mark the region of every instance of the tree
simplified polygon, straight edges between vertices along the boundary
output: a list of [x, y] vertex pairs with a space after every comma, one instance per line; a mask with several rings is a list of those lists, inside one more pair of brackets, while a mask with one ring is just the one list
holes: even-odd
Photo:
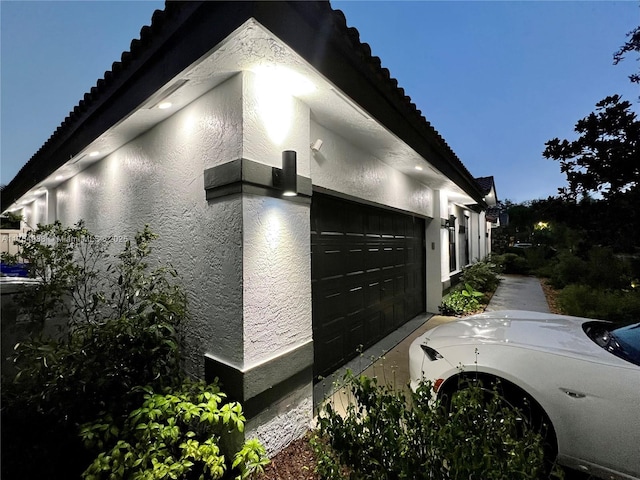
[[[614, 60], [613, 64], [616, 65], [624, 59], [625, 54], [634, 51], [640, 53], [640, 26], [627, 33], [626, 36], [630, 38], [613, 56]], [[640, 84], [640, 70], [639, 73], [630, 74], [629, 78], [631, 82]], [[640, 60], [639, 56], [636, 61]]]
[[575, 199], [592, 193], [601, 195], [607, 200], [638, 188], [640, 181], [640, 122], [631, 108], [631, 103], [623, 100], [619, 95], [612, 95], [597, 103], [595, 111], [577, 122], [574, 131], [579, 134], [578, 139], [571, 141], [555, 138], [546, 142], [543, 157], [560, 161], [561, 171], [567, 175], [568, 187], [559, 189], [563, 196]]

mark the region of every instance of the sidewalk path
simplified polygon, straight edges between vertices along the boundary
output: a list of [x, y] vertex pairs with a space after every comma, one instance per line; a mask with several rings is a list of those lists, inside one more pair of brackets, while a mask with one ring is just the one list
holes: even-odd
[[545, 296], [538, 278], [530, 276], [514, 275], [502, 275], [500, 283], [495, 293], [491, 299], [485, 311], [489, 312], [503, 310], [524, 310], [545, 313], [550, 313], [549, 307]]

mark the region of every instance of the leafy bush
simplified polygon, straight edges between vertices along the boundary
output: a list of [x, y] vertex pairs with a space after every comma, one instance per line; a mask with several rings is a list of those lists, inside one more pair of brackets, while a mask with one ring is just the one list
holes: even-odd
[[499, 255], [491, 255], [492, 262], [498, 265], [502, 272], [509, 274], [529, 274], [529, 267], [523, 252], [519, 252], [522, 254], [511, 253], [507, 253]]
[[38, 279], [40, 283], [22, 293], [19, 303], [29, 319], [41, 326], [46, 320], [61, 316], [71, 317], [76, 310], [81, 310], [80, 305], [75, 309], [71, 300], [75, 297], [80, 300], [82, 290], [79, 285], [92, 283], [98, 276], [91, 261], [101, 258], [104, 252], [105, 242], [97, 241], [85, 227], [82, 221], [71, 227], [63, 227], [59, 221], [48, 225], [38, 225], [36, 230], [30, 231], [14, 242], [20, 252], [17, 256], [2, 252], [2, 261], [8, 264], [26, 263], [29, 268], [29, 277]]
[[84, 426], [80, 434], [88, 447], [98, 447], [102, 449], [107, 445], [114, 445], [111, 449], [98, 455], [83, 475], [86, 480], [116, 479], [162, 479], [169, 478], [196, 479], [200, 478], [221, 479], [225, 473], [235, 470], [237, 480], [248, 478], [255, 472], [261, 472], [268, 461], [264, 447], [256, 440], [249, 440], [240, 446], [234, 436], [243, 432], [245, 421], [240, 404], [234, 402], [224, 403], [225, 396], [216, 384], [192, 383], [187, 382], [180, 389], [167, 389], [164, 394], [155, 394], [149, 388], [142, 407], [132, 411], [121, 429], [106, 418]]
[[88, 233], [82, 224], [66, 230], [57, 225], [40, 227], [34, 234], [43, 238], [50, 232], [66, 236], [60, 237], [62, 245], [43, 245], [27, 240], [23, 245], [23, 256], [26, 250], [34, 272], [49, 271], [47, 277], [40, 286], [27, 294], [22, 304], [38, 319], [44, 319], [40, 312], [48, 305], [67, 318], [67, 330], [54, 338], [37, 335], [16, 345], [13, 360], [18, 372], [12, 384], [7, 384], [7, 392], [3, 387], [3, 404], [9, 408], [31, 408], [40, 413], [64, 419], [64, 423], [78, 424], [91, 420], [104, 411], [116, 417], [130, 411], [143, 398], [134, 386], [152, 385], [156, 388], [178, 384], [181, 378], [181, 324], [186, 316], [186, 296], [180, 286], [172, 282], [177, 273], [167, 265], [152, 269], [147, 264], [151, 251], [150, 242], [156, 237], [147, 227], [135, 236], [135, 243], [127, 241], [123, 250], [102, 274], [98, 269], [98, 262], [110, 258], [105, 252], [104, 245]]
[[330, 403], [326, 404], [318, 417], [319, 431], [312, 444], [318, 457], [317, 471], [322, 478], [359, 480], [408, 478], [417, 479], [538, 479], [544, 469], [542, 437], [520, 421], [520, 412], [507, 406], [496, 391], [487, 400], [487, 393], [477, 386], [472, 386], [454, 394], [448, 408], [433, 399], [431, 385], [424, 381], [412, 395], [409, 409], [404, 392], [378, 385], [376, 379], [363, 376], [355, 378], [347, 373], [346, 383], [355, 400], [348, 405], [344, 415], [338, 414]]
[[[176, 272], [169, 266], [150, 267], [151, 241], [156, 237], [147, 227], [135, 237], [135, 242], [127, 241], [119, 254], [111, 255], [106, 251], [111, 239], [98, 240], [80, 222], [71, 228], [56, 224], [41, 226], [18, 242], [22, 257], [29, 262], [31, 275], [39, 278], [40, 283], [19, 299], [20, 306], [34, 324], [34, 335], [16, 345], [13, 358], [16, 375], [13, 379], [3, 370], [2, 395], [3, 475], [25, 478], [71, 478], [78, 476], [90, 458], [84, 451], [77, 435], [79, 425], [103, 415], [110, 415], [116, 425], [122, 425], [128, 413], [141, 404], [144, 392], [136, 387], [149, 385], [155, 389], [178, 385], [182, 380], [181, 356], [182, 338], [180, 330], [186, 315], [186, 296], [176, 281]], [[47, 336], [39, 332], [54, 319], [61, 319], [66, 327], [59, 334]]]
[[554, 288], [563, 288], [570, 284], [579, 283], [583, 283], [588, 273], [588, 266], [584, 260], [573, 254], [565, 251], [560, 253], [557, 258], [557, 262], [553, 268], [550, 282]]
[[481, 299], [484, 298], [484, 294], [476, 290], [468, 284], [465, 284], [464, 288], [457, 288], [452, 291], [443, 298], [441, 306], [439, 308], [442, 315], [459, 315], [466, 314], [478, 311], [481, 307]]
[[569, 315], [600, 319], [616, 322], [633, 321], [640, 317], [640, 293], [634, 290], [626, 291], [603, 290], [585, 285], [571, 284], [560, 291], [558, 297], [558, 304], [564, 314]]
[[500, 269], [498, 265], [490, 260], [485, 260], [483, 261], [477, 262], [463, 269], [462, 280], [464, 284], [468, 284], [474, 289], [483, 292], [493, 292], [497, 287], [499, 283], [499, 277]]
[[584, 283], [596, 288], [609, 289], [619, 289], [628, 287], [631, 280], [631, 269], [629, 264], [617, 256], [611, 248], [601, 247], [593, 247], [588, 251], [587, 268], [587, 275]]

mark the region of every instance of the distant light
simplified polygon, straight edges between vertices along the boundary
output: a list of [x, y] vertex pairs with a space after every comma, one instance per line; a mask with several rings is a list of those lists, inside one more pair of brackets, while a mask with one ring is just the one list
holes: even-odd
[[57, 175], [55, 178], [55, 180], [59, 181], [64, 179], [64, 176], [62, 175]]
[[421, 171], [423, 170], [423, 167], [418, 165], [417, 164], [414, 168], [416, 169], [414, 170]]
[[283, 191], [283, 196], [291, 197], [296, 196], [297, 196], [297, 193], [294, 191], [285, 191], [284, 193]]
[[91, 157], [95, 157], [99, 155], [101, 153], [98, 151], [93, 151], [88, 155]]
[[166, 101], [158, 104], [158, 108], [161, 109], [168, 109], [172, 107], [172, 103], [167, 101]]

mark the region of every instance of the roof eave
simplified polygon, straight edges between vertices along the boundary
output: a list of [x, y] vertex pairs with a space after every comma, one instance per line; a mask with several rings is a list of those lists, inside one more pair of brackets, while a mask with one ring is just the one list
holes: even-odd
[[[376, 57], [372, 57], [369, 46], [361, 43], [356, 29], [348, 28], [342, 12], [333, 10], [328, 2], [167, 2], [165, 10], [155, 12], [150, 26], [142, 28], [140, 40], [132, 41], [130, 52], [123, 53], [122, 61], [114, 63], [114, 68], [91, 90], [46, 143], [27, 163], [2, 192], [1, 209], [5, 210], [25, 193], [52, 173], [102, 134], [136, 109], [175, 75], [196, 61], [248, 19], [253, 17], [288, 45], [371, 115], [461, 188], [483, 209], [488, 208], [481, 191], [471, 175], [451, 149], [401, 89]], [[175, 48], [178, 42], [190, 48]]]

